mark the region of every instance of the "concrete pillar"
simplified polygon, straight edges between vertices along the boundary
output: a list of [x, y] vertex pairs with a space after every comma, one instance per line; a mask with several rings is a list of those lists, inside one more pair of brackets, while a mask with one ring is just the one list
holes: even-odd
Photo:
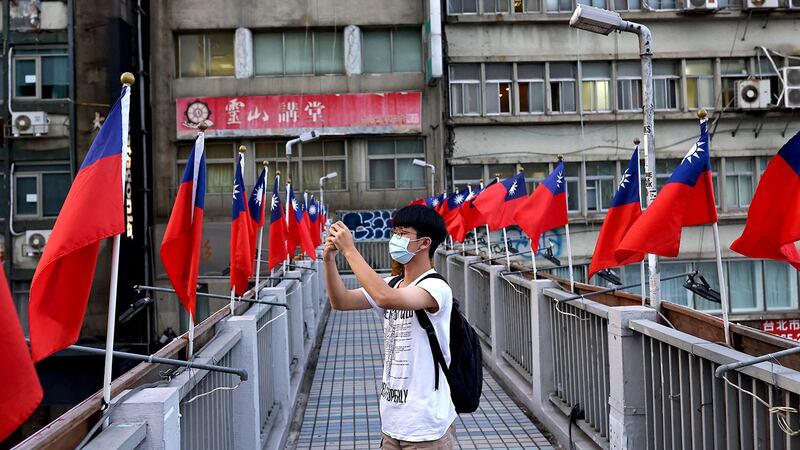
[[253, 40], [251, 29], [246, 28], [238, 28], [235, 32], [234, 50], [235, 58], [235, 76], [237, 79], [250, 78], [254, 75]]
[[359, 27], [354, 25], [350, 25], [344, 28], [345, 71], [347, 75], [357, 75], [362, 73], [361, 44], [361, 31]]
[[[469, 265], [474, 262], [479, 260], [480, 258], [476, 256], [468, 256], [462, 258], [463, 262], [463, 267], [464, 277], [460, 280], [450, 280], [448, 277], [448, 282], [452, 284], [455, 283], [463, 283], [464, 289], [464, 298], [459, 299], [461, 308], [463, 314], [468, 320], [472, 320], [471, 314], [475, 314], [469, 311], [470, 303], [468, 300], [470, 293], [468, 279], [472, 276], [478, 276], [473, 272], [472, 272]], [[456, 256], [448, 256], [445, 264], [450, 265], [450, 258], [454, 258]]]
[[[155, 387], [141, 390], [117, 405], [111, 412], [111, 422], [145, 422], [147, 426], [146, 438], [139, 447], [157, 450], [180, 450], [180, 431], [179, 404], [180, 398], [179, 389], [175, 387]], [[117, 403], [121, 395], [111, 401]], [[125, 390], [123, 395], [130, 391]]]
[[[267, 326], [270, 330], [269, 338], [272, 343], [273, 355], [272, 376], [275, 387], [275, 400], [280, 403], [280, 409], [285, 413], [291, 410], [290, 395], [291, 378], [290, 371], [290, 366], [292, 359], [289, 343], [289, 314], [288, 312]], [[268, 300], [284, 304], [288, 302], [285, 287], [278, 287], [262, 288], [260, 297], [265, 299], [269, 296], [275, 296]], [[271, 306], [273, 318], [283, 313], [283, 308], [278, 306]]]
[[501, 271], [506, 270], [506, 266], [490, 266], [489, 271], [489, 283], [490, 305], [492, 328], [492, 334], [491, 338], [492, 344], [492, 356], [496, 366], [502, 359], [502, 355], [506, 347], [505, 332], [506, 320], [504, 312], [502, 289], [505, 287], [501, 285], [508, 282], [503, 279], [499, 275]]
[[532, 386], [532, 396], [534, 404], [538, 409], [534, 414], [542, 414], [546, 405], [549, 407], [549, 395], [555, 388], [553, 368], [552, 325], [549, 307], [549, 300], [545, 297], [543, 291], [550, 288], [557, 288], [558, 286], [555, 282], [548, 280], [538, 280], [532, 281], [531, 298], [531, 326], [533, 355], [531, 380]]
[[260, 448], [260, 429], [259, 372], [257, 334], [257, 315], [264, 305], [255, 305], [245, 315], [231, 317], [223, 322], [223, 330], [241, 330], [241, 340], [231, 351], [231, 366], [245, 369], [250, 377], [231, 393], [234, 398], [233, 404], [234, 424], [234, 448]]
[[609, 396], [610, 409], [609, 420], [609, 437], [611, 449], [637, 449], [646, 447], [645, 391], [643, 369], [642, 336], [631, 331], [628, 327], [629, 320], [638, 319], [657, 320], [657, 312], [650, 308], [637, 306], [610, 308], [608, 319], [609, 364], [610, 391]]

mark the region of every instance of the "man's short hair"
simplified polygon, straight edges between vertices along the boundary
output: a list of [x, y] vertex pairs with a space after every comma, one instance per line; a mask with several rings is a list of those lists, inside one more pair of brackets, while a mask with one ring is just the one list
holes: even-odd
[[393, 218], [393, 227], [411, 227], [415, 229], [418, 237], [429, 237], [432, 241], [428, 256], [433, 257], [435, 251], [444, 240], [447, 234], [446, 226], [442, 217], [434, 210], [422, 205], [410, 205], [397, 210]]

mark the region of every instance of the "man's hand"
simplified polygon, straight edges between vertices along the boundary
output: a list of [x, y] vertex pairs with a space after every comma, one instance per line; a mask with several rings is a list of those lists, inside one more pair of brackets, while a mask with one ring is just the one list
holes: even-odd
[[325, 244], [323, 252], [323, 261], [327, 262], [334, 261], [337, 250], [336, 246], [334, 244], [331, 236], [328, 236], [325, 241]]
[[337, 249], [344, 254], [350, 250], [354, 250], [355, 246], [351, 232], [343, 222], [339, 221], [330, 226], [328, 239], [335, 247]]

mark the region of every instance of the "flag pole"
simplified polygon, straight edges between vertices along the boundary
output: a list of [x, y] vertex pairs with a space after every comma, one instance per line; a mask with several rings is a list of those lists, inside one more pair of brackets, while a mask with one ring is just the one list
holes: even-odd
[[718, 223], [714, 222], [712, 225], [713, 229], [714, 242], [719, 283], [721, 300], [722, 315], [724, 327], [725, 341], [727, 345], [730, 345], [729, 320], [728, 317], [728, 300], [726, 283], [724, 279], [719, 234], [718, 227]]
[[[535, 280], [537, 280], [537, 268], [535, 258], [536, 249], [534, 249], [534, 242], [531, 238], [530, 242], [531, 246], [531, 257], [532, 267], [533, 271], [532, 272], [534, 281]], [[536, 243], [537, 249], [538, 247], [538, 243]]]
[[194, 318], [191, 311], [188, 316], [189, 323], [188, 332], [188, 341], [187, 360], [189, 360], [193, 357], [194, 345], [195, 329]]
[[256, 262], [255, 285], [255, 299], [258, 300], [259, 288], [258, 289], [262, 254], [262, 247], [264, 226], [266, 225], [265, 220], [265, 205], [263, 200], [267, 187], [267, 181], [269, 172], [268, 161], [263, 162], [265, 172], [264, 183], [264, 191], [261, 196], [262, 198], [261, 213], [260, 222], [262, 223], [259, 232], [257, 247], [258, 249]]
[[[570, 289], [574, 294], [574, 278], [572, 257], [571, 244], [570, 234], [569, 227], [569, 222], [565, 226], [567, 246], [568, 260], [569, 273], [570, 283]], [[558, 160], [559, 162], [563, 161], [563, 156], [558, 154]], [[565, 204], [568, 200], [566, 194], [565, 196]], [[568, 209], [568, 203], [567, 204], [567, 211]]]
[[[636, 179], [639, 184], [638, 188], [639, 196], [640, 210], [641, 208], [642, 199], [641, 178], [641, 170], [639, 160], [640, 155], [639, 152], [639, 147], [640, 141], [638, 138], [634, 138], [635, 149], [637, 156], [637, 175]], [[645, 264], [644, 262], [647, 257], [645, 254], [643, 259], [640, 263], [641, 296], [642, 302], [642, 306], [646, 306], [645, 280], [646, 278], [645, 271]]]
[[[291, 179], [288, 174], [289, 166], [289, 162], [290, 156], [287, 156], [287, 168], [286, 191], [285, 214], [286, 229], [287, 233], [289, 229], [289, 216], [290, 204], [289, 193], [291, 186]], [[284, 273], [288, 270], [288, 263], [291, 259], [292, 255], [288, 252], [288, 244], [287, 246], [287, 253], [286, 258], [283, 263], [283, 267]]]
[[[107, 324], [106, 349], [105, 353], [103, 387], [103, 402], [110, 406], [115, 326], [116, 322], [116, 310], [121, 234], [113, 236], [112, 247], [111, 269], [109, 285], [109, 302]], [[125, 144], [121, 151], [121, 176], [123, 197], [119, 200], [125, 202], [126, 181], [129, 138], [130, 88], [135, 81], [134, 74], [125, 71], [120, 78], [121, 83], [126, 87], [128, 92], [124, 95], [121, 101], [122, 131], [122, 139]]]

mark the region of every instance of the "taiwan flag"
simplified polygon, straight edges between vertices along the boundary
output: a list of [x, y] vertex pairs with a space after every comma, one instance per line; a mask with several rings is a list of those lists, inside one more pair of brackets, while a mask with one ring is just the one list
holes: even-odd
[[566, 225], [568, 221], [566, 195], [566, 185], [563, 161], [560, 161], [551, 174], [540, 183], [535, 190], [521, 205], [517, 210], [514, 219], [518, 225], [531, 240], [531, 250], [536, 254], [541, 234], [549, 230]]
[[258, 251], [257, 247], [259, 243], [258, 240], [259, 231], [264, 224], [264, 211], [263, 206], [266, 200], [266, 179], [268, 170], [265, 165], [256, 183], [248, 200], [248, 209], [250, 220], [250, 239], [253, 250], [252, 259], [254, 261]]
[[601, 228], [589, 269], [589, 278], [599, 271], [640, 261], [645, 257], [642, 253], [635, 253], [622, 260], [616, 259], [615, 252], [624, 236], [636, 220], [642, 215], [641, 208], [639, 162], [639, 149], [636, 145], [628, 166], [622, 176], [616, 193]]
[[479, 188], [475, 190], [470, 189], [467, 197], [461, 206], [458, 211], [460, 228], [453, 234], [453, 239], [459, 242], [463, 242], [468, 232], [474, 229], [477, 225], [472, 224], [475, 222], [481, 222], [482, 216], [474, 206], [473, 202], [482, 189]]
[[288, 255], [287, 250], [287, 237], [286, 224], [283, 213], [283, 209], [279, 195], [279, 174], [275, 178], [272, 196], [270, 203], [269, 251], [268, 264], [268, 270], [272, 270], [278, 265], [287, 259]]
[[67, 195], [35, 272], [30, 286], [29, 323], [33, 361], [38, 361], [76, 342], [79, 336], [92, 284], [100, 243], [104, 239], [124, 233], [126, 229], [123, 182], [127, 156], [130, 100], [130, 87], [125, 85], [119, 98], [110, 110], [76, 176]]
[[652, 203], [647, 208], [640, 218], [635, 222], [622, 240], [614, 256], [619, 260], [627, 260], [637, 253], [649, 253], [669, 257], [678, 256], [682, 227], [703, 225], [716, 222], [717, 218], [709, 153], [709, 146], [707, 126], [707, 119], [703, 119], [700, 123], [701, 134], [698, 140], [690, 149]]
[[770, 161], [760, 180], [749, 208], [746, 224], [743, 233], [730, 247], [733, 251], [752, 258], [764, 258], [787, 262], [800, 271], [800, 255], [794, 243], [800, 239], [800, 132], [788, 141]]
[[527, 196], [527, 192], [524, 175], [519, 173], [513, 177], [503, 180], [488, 187], [473, 202], [475, 206], [486, 219], [486, 223], [492, 232], [514, 224], [514, 215], [519, 207], [523, 204]]
[[448, 233], [454, 238], [461, 235], [460, 231], [462, 222], [459, 210], [470, 194], [469, 188], [463, 190], [454, 192], [447, 197], [445, 212], [442, 216], [445, 222]]
[[168, 277], [179, 299], [192, 318], [196, 318], [196, 290], [200, 258], [200, 250], [204, 213], [204, 201], [206, 186], [206, 164], [204, 152], [204, 133], [200, 132], [190, 153], [173, 208], [161, 245], [160, 256]]
[[243, 175], [244, 155], [240, 153], [235, 168], [233, 191], [230, 254], [230, 287], [237, 296], [242, 296], [249, 286], [249, 278], [252, 274], [254, 261], [253, 254], [254, 245], [251, 240], [250, 220], [247, 205], [245, 201]]
[[322, 243], [321, 234], [321, 217], [318, 204], [315, 200], [314, 195], [311, 194], [307, 212], [310, 224], [310, 233], [314, 247], [318, 247]]
[[288, 186], [288, 201], [289, 205], [288, 224], [288, 236], [287, 249], [290, 256], [294, 254], [295, 249], [300, 246], [303, 253], [313, 260], [316, 259], [315, 248], [310, 233], [303, 220], [303, 208], [296, 198], [290, 183]]

